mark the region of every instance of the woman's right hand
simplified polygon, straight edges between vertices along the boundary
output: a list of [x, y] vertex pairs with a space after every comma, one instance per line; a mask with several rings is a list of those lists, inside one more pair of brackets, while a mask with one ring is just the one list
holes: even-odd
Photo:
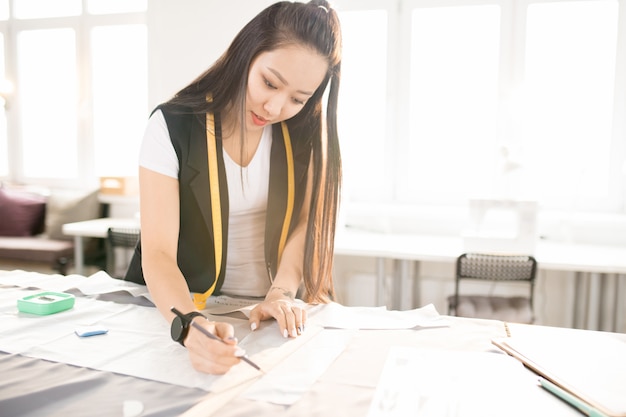
[[221, 339], [225, 343], [209, 338], [200, 331], [192, 326], [189, 327], [189, 331], [184, 341], [184, 344], [188, 351], [192, 366], [198, 371], [210, 374], [224, 374], [234, 365], [240, 362], [240, 357], [246, 353], [237, 344], [233, 327], [228, 323], [208, 321], [202, 318], [195, 318], [194, 321]]

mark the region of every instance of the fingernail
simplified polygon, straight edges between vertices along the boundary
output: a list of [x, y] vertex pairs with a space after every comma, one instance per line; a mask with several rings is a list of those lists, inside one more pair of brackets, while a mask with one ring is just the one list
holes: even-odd
[[235, 356], [238, 357], [242, 357], [246, 355], [246, 354], [245, 350], [239, 347], [237, 347], [235, 351]]
[[303, 331], [303, 326], [298, 326], [297, 329], [297, 330], [300, 335]]
[[283, 332], [283, 335], [286, 339], [288, 336], [288, 332], [286, 328]]
[[238, 339], [236, 337], [232, 336], [231, 336], [226, 339], [233, 341], [238, 341]]
[[253, 324], [252, 322], [250, 326], [251, 330], [251, 331], [255, 331], [257, 329], [257, 325], [254, 321]]
[[298, 333], [297, 335], [297, 332], [295, 328], [291, 330], [293, 331], [291, 332], [293, 337], [297, 337]]

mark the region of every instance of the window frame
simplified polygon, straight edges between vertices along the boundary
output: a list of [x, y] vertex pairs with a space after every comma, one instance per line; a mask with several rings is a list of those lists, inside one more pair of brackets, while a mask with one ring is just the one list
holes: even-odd
[[[375, 203], [398, 205], [443, 205], [459, 207], [465, 207], [468, 199], [451, 196], [435, 198], [427, 195], [418, 195], [411, 189], [408, 168], [410, 163], [408, 150], [410, 138], [409, 112], [410, 90], [400, 86], [408, 84], [410, 77], [410, 45], [412, 10], [419, 7], [434, 7], [480, 5], [496, 5], [500, 7], [501, 18], [498, 96], [497, 146], [506, 146], [507, 128], [504, 104], [512, 89], [521, 84], [524, 78], [524, 64], [526, 29], [526, 12], [530, 4], [566, 1], [584, 1], [579, 0], [407, 0], [354, 2], [349, 0], [336, 0], [335, 5], [341, 10], [387, 9], [389, 14], [388, 49], [388, 99], [386, 120], [388, 124], [386, 141], [387, 145], [380, 169], [385, 173], [384, 190], [373, 189], [354, 191], [348, 190], [348, 204]], [[619, 10], [618, 30], [611, 149], [610, 195], [605, 199], [588, 199], [572, 204], [566, 201], [545, 199], [539, 202], [542, 209], [584, 212], [626, 213], [626, 37], [626, 0], [617, 0]], [[351, 155], [344, 155], [345, 160]]]
[[[74, 30], [76, 38], [77, 89], [78, 93], [76, 108], [78, 122], [76, 127], [77, 135], [77, 175], [72, 178], [27, 177], [24, 172], [23, 156], [25, 152], [21, 131], [20, 96], [16, 91], [10, 97], [10, 109], [6, 111], [7, 129], [8, 176], [0, 179], [9, 183], [30, 184], [55, 188], [61, 187], [78, 188], [92, 187], [98, 185], [95, 169], [95, 139], [93, 121], [92, 72], [91, 63], [91, 37], [92, 29], [99, 26], [113, 26], [135, 24], [148, 25], [148, 11], [110, 14], [88, 14], [86, 0], [82, 1], [83, 10], [82, 14], [75, 16], [29, 19], [17, 19], [11, 15], [8, 21], [0, 21], [0, 32], [4, 34], [5, 46], [6, 77], [15, 85], [19, 85], [17, 50], [18, 34], [23, 31], [42, 29], [68, 28]], [[146, 107], [148, 101], [146, 96]]]

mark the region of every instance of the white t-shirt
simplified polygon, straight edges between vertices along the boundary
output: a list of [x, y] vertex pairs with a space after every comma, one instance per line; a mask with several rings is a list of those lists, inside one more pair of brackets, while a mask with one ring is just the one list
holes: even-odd
[[[227, 240], [228, 247], [225, 279], [221, 289], [222, 293], [239, 296], [264, 297], [270, 286], [270, 281], [265, 263], [264, 246], [265, 226], [269, 184], [270, 157], [272, 140], [272, 126], [266, 126], [255, 154], [247, 167], [242, 167], [232, 160], [227, 153], [223, 151], [229, 196], [229, 230]], [[165, 120], [161, 111], [157, 110], [151, 117], [146, 128], [140, 150], [139, 161], [140, 166], [173, 178], [178, 178], [179, 167], [177, 155], [171, 142]]]

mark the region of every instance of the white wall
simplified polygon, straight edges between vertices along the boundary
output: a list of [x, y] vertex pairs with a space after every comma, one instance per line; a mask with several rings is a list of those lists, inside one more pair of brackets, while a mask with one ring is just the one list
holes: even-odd
[[222, 0], [156, 0], [149, 2], [148, 20], [149, 86], [149, 103], [151, 108], [167, 99], [202, 73], [224, 52], [238, 31], [253, 17], [265, 7], [275, 1], [268, 0], [238, 0], [234, 2], [226, 2]]

